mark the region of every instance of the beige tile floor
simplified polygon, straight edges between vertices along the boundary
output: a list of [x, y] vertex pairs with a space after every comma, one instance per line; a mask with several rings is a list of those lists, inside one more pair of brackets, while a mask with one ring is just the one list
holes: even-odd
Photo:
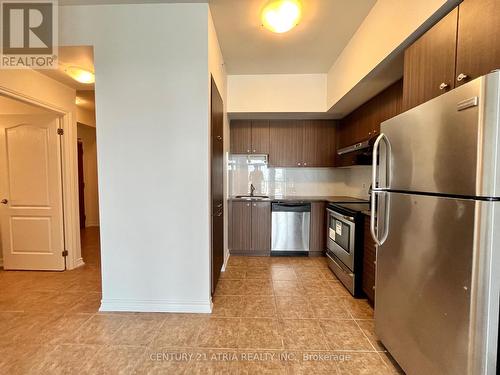
[[400, 374], [373, 332], [373, 310], [366, 301], [353, 299], [330, 272], [323, 258], [291, 258], [231, 257], [227, 270], [223, 273], [214, 297], [213, 314], [174, 314], [98, 313], [101, 295], [98, 229], [89, 229], [82, 234], [82, 252], [87, 266], [77, 270], [59, 273], [41, 272], [0, 271], [0, 374], [278, 374]]

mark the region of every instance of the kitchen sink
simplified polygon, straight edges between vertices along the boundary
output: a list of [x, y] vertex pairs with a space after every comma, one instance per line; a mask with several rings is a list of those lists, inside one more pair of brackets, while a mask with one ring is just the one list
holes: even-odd
[[254, 196], [248, 195], [238, 195], [234, 198], [243, 199], [269, 199], [269, 196], [259, 195], [252, 195]]

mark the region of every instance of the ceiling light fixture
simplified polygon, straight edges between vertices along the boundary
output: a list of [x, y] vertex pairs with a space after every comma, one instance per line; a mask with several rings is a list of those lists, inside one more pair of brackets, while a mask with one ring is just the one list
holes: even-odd
[[95, 77], [94, 73], [84, 69], [74, 66], [70, 66], [64, 69], [64, 71], [72, 78], [78, 82], [86, 84], [91, 84], [95, 82]]
[[261, 15], [262, 25], [269, 30], [276, 33], [284, 33], [295, 27], [300, 21], [302, 10], [299, 0], [271, 0], [264, 8]]

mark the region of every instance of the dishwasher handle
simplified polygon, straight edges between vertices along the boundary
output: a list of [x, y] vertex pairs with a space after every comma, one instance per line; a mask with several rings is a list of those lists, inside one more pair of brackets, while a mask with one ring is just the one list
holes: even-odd
[[272, 203], [272, 212], [310, 212], [311, 210], [311, 204], [309, 203], [303, 204], [305, 203]]

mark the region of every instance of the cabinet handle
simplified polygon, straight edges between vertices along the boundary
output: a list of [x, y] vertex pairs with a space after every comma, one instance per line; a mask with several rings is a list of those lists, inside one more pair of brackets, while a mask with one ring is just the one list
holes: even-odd
[[297, 163], [298, 166], [301, 166], [301, 163]]
[[220, 136], [217, 136], [217, 140], [221, 141], [223, 139], [222, 136], [218, 135]]
[[440, 84], [439, 87], [440, 90], [444, 90], [448, 88], [449, 86], [449, 84], [443, 82], [443, 83]]
[[256, 150], [254, 148], [253, 153], [256, 153]]
[[249, 207], [250, 207], [250, 203], [247, 203], [246, 206]]
[[307, 163], [305, 162], [304, 161], [303, 166], [307, 166]]
[[254, 203], [253, 206], [256, 207], [256, 203]]
[[250, 153], [250, 151], [251, 150], [247, 149], [247, 153]]
[[375, 285], [371, 288], [374, 290], [376, 289]]
[[469, 78], [469, 76], [467, 74], [461, 73], [457, 76], [457, 81], [460, 82], [464, 80], [465, 79]]

